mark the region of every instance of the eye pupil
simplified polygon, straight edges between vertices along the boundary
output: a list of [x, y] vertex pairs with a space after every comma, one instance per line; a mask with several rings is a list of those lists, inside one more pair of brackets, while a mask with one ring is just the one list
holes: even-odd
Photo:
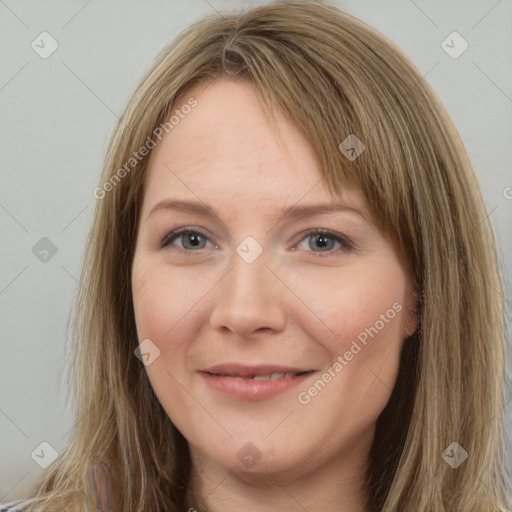
[[321, 246], [325, 246], [326, 239], [323, 235], [319, 235], [317, 238], [317, 242], [320, 243]]
[[198, 239], [202, 238], [201, 235], [199, 235], [195, 233], [185, 233], [184, 235], [186, 240], [191, 242], [192, 247], [198, 247], [200, 244], [200, 240]]
[[318, 244], [317, 247], [325, 248], [329, 245], [328, 242], [331, 238], [327, 236], [324, 234], [318, 234], [316, 235], [312, 235], [312, 236], [317, 244]]

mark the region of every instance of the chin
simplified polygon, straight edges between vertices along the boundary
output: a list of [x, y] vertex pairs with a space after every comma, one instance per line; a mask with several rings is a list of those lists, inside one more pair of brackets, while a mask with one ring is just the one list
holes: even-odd
[[241, 475], [254, 476], [263, 474], [268, 478], [268, 473], [288, 475], [297, 477], [298, 468], [303, 467], [310, 466], [311, 457], [305, 454], [301, 457], [293, 448], [286, 448], [279, 440], [277, 445], [262, 441], [230, 443], [232, 445], [221, 451], [205, 451], [208, 456], [225, 469]]

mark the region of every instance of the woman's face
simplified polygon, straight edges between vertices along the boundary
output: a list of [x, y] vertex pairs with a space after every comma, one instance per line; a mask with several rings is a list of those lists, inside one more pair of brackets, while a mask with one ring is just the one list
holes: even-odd
[[[179, 121], [152, 152], [132, 271], [133, 297], [138, 336], [148, 357], [145, 369], [156, 394], [165, 411], [190, 444], [191, 452], [231, 471], [293, 474], [309, 471], [342, 459], [364, 460], [372, 443], [375, 421], [387, 403], [395, 383], [402, 341], [416, 329], [414, 303], [405, 273], [389, 241], [367, 220], [362, 197], [354, 190], [343, 191], [347, 209], [337, 209], [321, 181], [318, 161], [307, 141], [291, 123], [279, 116], [281, 144], [267, 123], [251, 85], [220, 80], [193, 90], [182, 103], [193, 97], [198, 103], [193, 109], [182, 109]], [[333, 210], [315, 210], [317, 206], [332, 204]], [[307, 234], [317, 228], [329, 234]], [[183, 227], [194, 233], [175, 233]]]

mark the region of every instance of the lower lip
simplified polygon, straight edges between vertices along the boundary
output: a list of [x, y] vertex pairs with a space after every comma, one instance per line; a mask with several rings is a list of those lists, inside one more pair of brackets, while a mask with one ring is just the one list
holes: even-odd
[[292, 388], [299, 385], [316, 372], [311, 372], [298, 376], [288, 377], [284, 377], [277, 379], [257, 380], [234, 377], [215, 375], [205, 372], [200, 372], [201, 375], [212, 388], [225, 394], [242, 400], [257, 401], [271, 398]]

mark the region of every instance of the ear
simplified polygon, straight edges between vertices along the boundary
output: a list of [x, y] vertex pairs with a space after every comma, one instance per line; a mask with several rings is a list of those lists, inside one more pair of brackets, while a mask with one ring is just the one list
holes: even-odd
[[419, 294], [417, 290], [410, 290], [407, 296], [406, 307], [404, 313], [404, 319], [403, 323], [404, 329], [404, 336], [408, 337], [415, 333], [418, 327], [419, 321]]
[[98, 512], [112, 512], [112, 479], [109, 467], [105, 462], [99, 462], [94, 465], [93, 472], [93, 481], [96, 498], [96, 506]]

